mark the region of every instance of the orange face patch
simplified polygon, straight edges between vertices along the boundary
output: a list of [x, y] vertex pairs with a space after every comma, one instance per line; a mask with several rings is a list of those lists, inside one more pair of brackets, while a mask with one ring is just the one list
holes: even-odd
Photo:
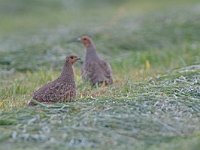
[[85, 47], [88, 47], [91, 43], [91, 41], [89, 37], [85, 36], [84, 35], [81, 39], [81, 41]]

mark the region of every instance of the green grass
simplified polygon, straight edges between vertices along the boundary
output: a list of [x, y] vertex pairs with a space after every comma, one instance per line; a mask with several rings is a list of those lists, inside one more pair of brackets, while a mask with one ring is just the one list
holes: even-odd
[[[199, 9], [200, 3], [196, 0], [178, 0], [170, 2], [154, 0], [148, 1], [133, 1], [129, 0], [123, 1], [104, 1], [80, 0], [79, 2], [46, 0], [41, 1], [37, 0], [29, 2], [25, 0], [18, 0], [14, 1], [0, 0], [0, 110], [0, 149], [26, 149], [31, 150], [38, 149], [142, 149], [164, 149], [185, 150], [189, 149], [198, 150], [200, 145], [200, 101], [200, 65], [200, 46], [199, 42], [200, 36], [200, 24]], [[49, 81], [53, 80], [59, 75], [65, 56], [71, 53], [75, 53], [84, 59], [85, 52], [80, 44], [66, 42], [83, 34], [91, 35], [96, 45], [98, 52], [108, 60], [112, 65], [114, 77], [114, 84], [109, 87], [92, 88], [81, 80], [80, 73], [81, 64], [77, 63], [74, 67], [77, 86], [77, 101], [72, 103], [49, 105], [41, 105], [31, 108], [26, 105], [31, 98], [33, 91]]]

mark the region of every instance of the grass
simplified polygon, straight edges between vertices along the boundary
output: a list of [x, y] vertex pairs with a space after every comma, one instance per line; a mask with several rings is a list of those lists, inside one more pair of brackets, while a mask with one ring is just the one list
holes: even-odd
[[[1, 126], [3, 137], [1, 146], [5, 147], [12, 143], [11, 148], [22, 148], [21, 142], [23, 142], [25, 147], [31, 149], [35, 147], [34, 143], [39, 143], [38, 148], [59, 148], [63, 149], [66, 147], [74, 149], [88, 148], [87, 149], [93, 148], [100, 149], [104, 148], [131, 149], [133, 148], [138, 149], [167, 149], [171, 148], [176, 149], [187, 149], [188, 144], [195, 149], [199, 146], [199, 117], [200, 113], [199, 92], [199, 69], [193, 69], [193, 67], [175, 71], [170, 75], [160, 77], [156, 79], [151, 79], [145, 82], [135, 84], [129, 80], [120, 86], [116, 86], [106, 88], [94, 89], [89, 92], [90, 95], [80, 99], [74, 103], [47, 105], [43, 105], [27, 109], [26, 107], [15, 110], [3, 112], [1, 114]], [[82, 93], [86, 94], [87, 89], [82, 89]], [[89, 97], [93, 94], [93, 97]]]
[[[0, 15], [1, 19], [0, 26], [0, 131], [0, 147], [4, 149], [90, 149], [150, 149], [155, 150], [164, 149], [199, 149], [200, 131], [199, 125], [200, 121], [200, 105], [199, 101], [200, 95], [200, 66], [199, 46], [200, 31], [199, 4], [198, 0], [184, 1], [177, 0], [172, 2], [152, 0], [148, 1], [103, 1], [99, 2], [91, 0], [75, 2], [70, 1], [36, 0], [30, 3], [25, 0], [18, 0], [12, 3], [5, 0], [0, 0]], [[77, 88], [77, 101], [72, 103], [48, 105], [40, 105], [30, 109], [26, 104], [31, 97], [33, 91], [47, 82], [54, 79], [59, 75], [65, 56], [71, 53], [75, 53], [83, 58], [85, 53], [81, 45], [67, 42], [67, 41], [83, 34], [88, 34], [92, 36], [100, 54], [104, 56], [112, 65], [115, 83], [109, 87], [92, 88], [81, 80], [80, 73], [81, 64], [75, 64], [75, 69]]]

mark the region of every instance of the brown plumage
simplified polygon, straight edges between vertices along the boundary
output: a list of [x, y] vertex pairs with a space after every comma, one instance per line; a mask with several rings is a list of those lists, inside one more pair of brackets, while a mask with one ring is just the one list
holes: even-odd
[[[74, 75], [72, 65], [79, 59], [77, 56], [71, 55], [67, 57], [66, 58], [66, 59], [61, 75], [55, 80], [51, 82], [50, 82], [37, 90], [37, 91], [34, 92], [32, 99], [33, 99], [40, 102], [62, 102], [71, 101], [75, 98], [76, 94], [76, 87], [74, 79]], [[28, 104], [31, 105], [32, 105], [32, 101]]]
[[96, 51], [96, 48], [91, 38], [87, 36], [82, 36], [80, 40], [85, 47], [86, 49], [86, 54], [84, 63], [82, 69], [82, 78], [89, 81], [94, 85], [104, 83], [102, 84], [108, 85], [113, 83], [112, 74], [112, 70], [110, 64], [106, 62], [106, 61], [99, 57]]

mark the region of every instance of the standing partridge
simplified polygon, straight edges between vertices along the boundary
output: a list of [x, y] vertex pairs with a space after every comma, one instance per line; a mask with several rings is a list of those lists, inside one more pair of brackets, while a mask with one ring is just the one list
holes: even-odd
[[82, 67], [82, 77], [85, 81], [86, 80], [90, 81], [92, 85], [100, 84], [109, 85], [113, 83], [112, 74], [112, 70], [110, 64], [108, 63], [104, 60], [99, 57], [96, 51], [96, 49], [95, 45], [90, 37], [86, 36], [83, 36], [79, 39], [86, 49], [86, 53], [85, 60]]
[[[77, 56], [71, 55], [67, 57], [66, 56], [66, 60], [60, 76], [55, 80], [51, 82], [50, 82], [37, 90], [37, 91], [34, 92], [32, 99], [33, 99], [40, 102], [62, 102], [71, 101], [75, 98], [76, 94], [76, 87], [74, 79], [74, 74], [72, 66], [79, 58]], [[32, 105], [33, 103], [34, 102], [30, 101], [29, 105]]]

